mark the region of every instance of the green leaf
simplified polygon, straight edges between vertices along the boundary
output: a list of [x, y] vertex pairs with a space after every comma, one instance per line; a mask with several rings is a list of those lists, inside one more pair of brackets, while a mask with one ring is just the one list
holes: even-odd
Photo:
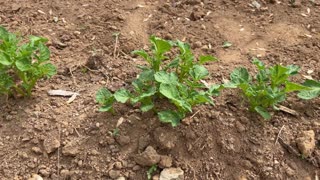
[[33, 47], [38, 46], [39, 43], [45, 43], [49, 40], [48, 39], [41, 37], [35, 36], [31, 36], [29, 37], [30, 41], [30, 47]]
[[180, 58], [176, 58], [170, 62], [163, 70], [166, 71], [170, 68], [177, 68], [179, 66]]
[[139, 74], [138, 79], [142, 82], [146, 82], [155, 80], [154, 79], [154, 71], [150, 69], [148, 69], [143, 71]]
[[179, 41], [177, 41], [177, 44], [180, 50], [181, 55], [182, 55], [186, 54], [191, 53], [190, 46], [189, 44]]
[[31, 69], [32, 69], [32, 67], [31, 60], [27, 59], [28, 58], [24, 58], [22, 59], [18, 59], [15, 63], [15, 64], [18, 69], [18, 70], [23, 71], [21, 72], [27, 71]]
[[298, 74], [299, 68], [300, 70], [299, 66], [295, 65], [290, 65], [286, 67], [288, 69], [287, 74], [289, 75], [293, 75]]
[[215, 61], [219, 60], [215, 57], [209, 55], [207, 56], [200, 56], [199, 59], [199, 63], [201, 64], [205, 64], [207, 62]]
[[156, 81], [160, 83], [171, 84], [177, 84], [178, 82], [178, 78], [175, 73], [171, 72], [172, 73], [163, 72], [165, 71], [162, 71], [155, 73], [154, 77]]
[[159, 89], [160, 93], [169, 99], [174, 100], [179, 100], [180, 98], [179, 92], [176, 86], [169, 84], [161, 84]]
[[318, 82], [314, 80], [307, 80], [302, 84], [305, 86], [310, 88], [310, 90], [307, 90], [299, 92], [298, 95], [299, 98], [307, 100], [315, 98], [319, 96], [320, 96], [320, 82]]
[[167, 41], [154, 36], [151, 36], [150, 40], [153, 45], [153, 47], [156, 53], [159, 54], [164, 54], [164, 53], [169, 51], [172, 47], [170, 43]]
[[0, 64], [7, 66], [10, 66], [12, 63], [12, 61], [11, 61], [9, 56], [8, 55], [4, 53], [0, 53]]
[[232, 84], [239, 84], [246, 83], [250, 82], [251, 78], [246, 68], [241, 67], [236, 69], [231, 73], [230, 77]]
[[110, 91], [105, 88], [102, 88], [97, 92], [96, 97], [96, 101], [101, 104], [105, 107], [107, 107], [113, 104], [114, 100], [115, 100], [113, 95]]
[[146, 90], [147, 91], [142, 92], [139, 96], [131, 98], [131, 102], [134, 104], [144, 99], [145, 98], [152, 96], [157, 93], [157, 91], [156, 87], [152, 86], [150, 87]]
[[220, 94], [220, 90], [224, 88], [224, 86], [220, 85], [213, 84], [215, 85], [211, 85], [208, 91], [208, 94], [211, 96], [215, 95], [213, 96], [218, 96]]
[[141, 101], [141, 106], [140, 108], [142, 112], [146, 112], [152, 109], [153, 109], [154, 105], [151, 99], [152, 98], [146, 98]]
[[270, 72], [272, 84], [272, 86], [277, 86], [281, 84], [286, 82], [288, 78], [289, 74], [288, 75], [289, 69], [287, 69], [287, 68], [280, 65], [275, 65], [274, 67], [270, 68]]
[[6, 94], [14, 84], [13, 79], [8, 75], [4, 73], [0, 72], [0, 94], [2, 93]]
[[131, 95], [129, 91], [125, 89], [121, 89], [117, 91], [114, 93], [115, 100], [116, 99], [118, 102], [125, 103], [130, 99]]
[[48, 48], [48, 47], [41, 43], [40, 45], [39, 43], [39, 54], [40, 54], [38, 58], [38, 60], [40, 63], [48, 61], [50, 58], [50, 52]]
[[253, 64], [254, 64], [259, 68], [257, 69], [261, 70], [265, 69], [265, 66], [263, 62], [256, 58], [253, 58], [253, 62], [252, 60]]
[[191, 100], [190, 104], [195, 105], [199, 104], [210, 103], [211, 105], [215, 105], [214, 104], [212, 100], [209, 95], [202, 91], [199, 92], [195, 91], [196, 92], [192, 93], [191, 97], [192, 101]]
[[184, 117], [184, 114], [174, 111], [170, 110], [168, 110], [164, 111], [158, 112], [158, 116], [161, 122], [167, 123], [171, 123], [172, 126], [175, 127], [180, 123], [181, 119], [185, 118]]
[[112, 104], [106, 104], [108, 105], [101, 106], [99, 109], [100, 112], [107, 112], [112, 111], [113, 107]]
[[285, 86], [286, 86], [285, 88], [285, 92], [287, 93], [295, 91], [310, 90], [310, 88], [306, 86], [299, 84], [291, 82], [287, 82]]
[[131, 52], [133, 53], [131, 54], [139, 55], [140, 56], [150, 64], [152, 63], [152, 62], [147, 52], [143, 50], [136, 50]]
[[264, 108], [260, 106], [258, 106], [254, 108], [255, 111], [260, 114], [263, 118], [268, 120], [271, 119], [271, 116], [269, 112]]
[[187, 111], [192, 112], [192, 110], [191, 105], [186, 102], [183, 98], [181, 98], [179, 91], [179, 89], [175, 86], [171, 84], [161, 84], [159, 89], [160, 93], [172, 101], [178, 108], [182, 108], [182, 109]]
[[232, 43], [226, 41], [226, 42], [223, 43], [222, 47], [224, 48], [228, 48], [232, 46]]
[[0, 26], [0, 39], [2, 40], [6, 40], [8, 37], [8, 32], [4, 27]]
[[41, 76], [44, 76], [51, 77], [57, 73], [56, 67], [52, 64], [50, 63], [48, 63], [40, 66]]
[[191, 77], [195, 80], [197, 80], [197, 81], [202, 79], [209, 75], [209, 72], [208, 71], [204, 66], [200, 65], [195, 65], [190, 71], [189, 73]]

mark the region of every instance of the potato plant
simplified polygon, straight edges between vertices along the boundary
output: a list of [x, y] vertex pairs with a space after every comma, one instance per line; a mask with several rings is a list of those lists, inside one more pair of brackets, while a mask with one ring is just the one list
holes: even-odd
[[[129, 102], [132, 104], [139, 104], [142, 112], [146, 112], [151, 110], [156, 111], [161, 122], [169, 123], [173, 126], [177, 126], [181, 120], [185, 117], [187, 113], [191, 113], [194, 106], [206, 103], [213, 105], [212, 95], [218, 95], [221, 85], [212, 85], [211, 87], [207, 87], [202, 80], [210, 74], [203, 64], [212, 61], [216, 61], [217, 59], [211, 56], [200, 56], [197, 60], [192, 53], [189, 45], [180, 41], [167, 41], [154, 36], [150, 38], [151, 45], [152, 44], [150, 53], [143, 50], [133, 51], [133, 54], [140, 56], [146, 61], [147, 65], [138, 67], [141, 71], [137, 78], [132, 82], [133, 92], [126, 89], [120, 89], [113, 94], [108, 89], [104, 88], [101, 89], [97, 92], [96, 97], [97, 102], [101, 104], [100, 111], [105, 111], [114, 112], [113, 105], [116, 102], [124, 103]], [[164, 109], [160, 108], [155, 105], [159, 99], [166, 99], [175, 106], [175, 109]], [[180, 51], [173, 57], [169, 57], [167, 53], [171, 51], [176, 48]]]
[[242, 67], [236, 69], [231, 73], [230, 78], [230, 82], [224, 84], [224, 87], [237, 88], [241, 89], [243, 95], [250, 105], [250, 110], [259, 113], [262, 117], [266, 119], [270, 119], [272, 117], [268, 111], [269, 107], [278, 110], [277, 105], [282, 102], [286, 99], [288, 93], [296, 91], [301, 91], [300, 96], [306, 97], [306, 92], [309, 92], [310, 88], [306, 85], [310, 84], [310, 83], [302, 85], [289, 81], [289, 77], [294, 75], [298, 73], [299, 67], [294, 65], [284, 66], [280, 65], [276, 65], [271, 67], [266, 67], [259, 59], [254, 59], [253, 62], [258, 69], [257, 73], [253, 78], [249, 73], [247, 69]]
[[56, 73], [56, 68], [49, 62], [50, 56], [50, 52], [48, 48], [44, 43], [47, 42], [47, 39], [41, 37], [31, 36], [27, 43], [21, 43], [25, 41], [20, 37], [14, 34], [9, 32], [4, 28], [0, 26], [0, 94], [9, 95], [19, 94], [22, 96], [30, 96], [35, 85], [38, 80], [45, 77], [50, 77]]

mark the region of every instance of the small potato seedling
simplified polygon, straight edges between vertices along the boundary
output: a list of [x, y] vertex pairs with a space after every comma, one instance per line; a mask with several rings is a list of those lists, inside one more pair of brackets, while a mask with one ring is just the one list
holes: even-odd
[[49, 62], [50, 56], [50, 52], [48, 48], [44, 43], [47, 42], [47, 39], [39, 37], [33, 36], [30, 37], [29, 42], [22, 44], [22, 38], [15, 35], [9, 32], [4, 28], [0, 26], [0, 94], [9, 95], [13, 95], [17, 93], [23, 96], [30, 96], [33, 88], [38, 80], [45, 77], [50, 77], [56, 73], [56, 68]]
[[[216, 61], [216, 58], [209, 56], [200, 56], [197, 61], [192, 53], [189, 45], [180, 41], [167, 41], [154, 36], [149, 39], [152, 45], [150, 54], [143, 50], [133, 51], [133, 53], [141, 57], [147, 62], [147, 66], [139, 66], [138, 68], [142, 71], [137, 78], [137, 79], [132, 82], [133, 89], [132, 93], [126, 89], [120, 89], [113, 94], [104, 87], [97, 92], [96, 99], [101, 105], [100, 111], [107, 111], [114, 112], [113, 105], [114, 102], [118, 102], [123, 103], [130, 102], [133, 104], [139, 104], [142, 112], [153, 110], [158, 114], [160, 121], [167, 123], [171, 123], [172, 126], [177, 126], [181, 120], [187, 115], [185, 114], [192, 112], [192, 107], [197, 105], [206, 103], [213, 104], [212, 95], [218, 95], [221, 85], [213, 85], [210, 87], [205, 86], [202, 80], [210, 74], [203, 64], [211, 61]], [[159, 110], [155, 105], [159, 99], [166, 99], [176, 107], [175, 109]], [[171, 58], [166, 55], [174, 48], [178, 48], [179, 52], [175, 57]]]
[[298, 73], [299, 67], [292, 65], [284, 67], [285, 66], [277, 65], [268, 68], [260, 61], [258, 59], [254, 59], [253, 62], [258, 69], [258, 72], [253, 79], [247, 69], [242, 67], [236, 69], [231, 73], [230, 78], [230, 82], [226, 83], [224, 87], [234, 88], [238, 88], [242, 90], [242, 93], [250, 105], [250, 110], [259, 113], [262, 117], [266, 119], [272, 118], [270, 114], [267, 109], [271, 107], [278, 110], [277, 105], [285, 100], [288, 93], [295, 91], [302, 91], [300, 94], [301, 97], [306, 97], [306, 92], [305, 91], [309, 92], [310, 88], [306, 86], [310, 83], [303, 85], [295, 83], [289, 81], [289, 77]]

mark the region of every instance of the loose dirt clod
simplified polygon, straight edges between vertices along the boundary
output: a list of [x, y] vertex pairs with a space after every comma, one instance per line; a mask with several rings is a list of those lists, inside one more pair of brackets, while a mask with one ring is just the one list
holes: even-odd
[[312, 130], [308, 130], [310, 131], [304, 131], [300, 134], [296, 140], [297, 145], [299, 149], [303, 156], [307, 157], [311, 156], [311, 155], [315, 148], [315, 132]]
[[160, 156], [152, 146], [148, 146], [145, 150], [145, 151], [139, 154], [134, 157], [136, 163], [143, 166], [151, 166], [158, 163], [160, 160]]
[[172, 160], [173, 162], [172, 157], [168, 156], [161, 156], [161, 161], [160, 159], [159, 166], [162, 168], [168, 168], [172, 166]]
[[76, 144], [71, 142], [71, 143], [66, 144], [62, 149], [62, 154], [66, 156], [76, 156], [79, 152], [79, 150]]
[[43, 144], [44, 146], [45, 151], [48, 153], [48, 154], [53, 152], [60, 147], [60, 141], [53, 136], [51, 136], [53, 135], [49, 136], [45, 139]]

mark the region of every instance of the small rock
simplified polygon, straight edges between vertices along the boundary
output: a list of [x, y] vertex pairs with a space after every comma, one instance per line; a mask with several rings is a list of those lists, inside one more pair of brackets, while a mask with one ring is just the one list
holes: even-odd
[[160, 180], [184, 180], [184, 171], [180, 168], [165, 168], [167, 169], [162, 170], [160, 174]]
[[76, 156], [79, 152], [79, 150], [77, 146], [73, 143], [69, 143], [65, 145], [62, 149], [62, 154], [66, 156]]
[[158, 175], [154, 175], [152, 178], [152, 180], [159, 180], [160, 179], [160, 175], [156, 174]]
[[202, 42], [200, 41], [195, 41], [197, 42], [193, 43], [193, 48], [197, 49], [195, 48], [201, 48], [202, 46]]
[[114, 138], [112, 137], [107, 136], [106, 139], [106, 143], [107, 141], [108, 145], [113, 145], [115, 142]]
[[138, 165], [135, 165], [132, 169], [133, 171], [137, 171], [141, 169], [142, 168]]
[[52, 135], [47, 137], [46, 138], [43, 143], [45, 151], [49, 154], [53, 152], [60, 147], [60, 141], [53, 136]]
[[115, 168], [120, 170], [121, 168], [122, 170], [122, 166], [123, 167], [121, 162], [116, 162], [115, 164]]
[[136, 163], [143, 166], [151, 166], [158, 163], [160, 160], [160, 156], [153, 147], [149, 146], [145, 149], [145, 151], [144, 152], [139, 154], [134, 157]]
[[121, 174], [121, 172], [117, 170], [110, 170], [109, 173], [108, 172], [110, 178], [114, 179], [118, 178]]
[[67, 178], [71, 175], [70, 171], [66, 169], [64, 169], [60, 171], [60, 175], [64, 178], [66, 179]]
[[33, 174], [31, 178], [27, 179], [30, 180], [42, 180], [44, 179], [40, 176], [36, 174]]
[[121, 135], [117, 137], [116, 140], [121, 146], [122, 146], [126, 145], [130, 143], [130, 137], [128, 136], [123, 136]]
[[39, 173], [45, 177], [49, 177], [50, 173], [47, 169], [41, 169], [40, 168]]
[[172, 166], [172, 158], [169, 156], [161, 156], [161, 159], [159, 165], [161, 168], [168, 168]]
[[239, 133], [240, 131], [240, 133], [245, 131], [245, 126], [243, 125], [238, 121], [236, 121], [236, 124], [235, 124], [238, 131]]
[[37, 154], [42, 154], [42, 152], [40, 148], [38, 147], [32, 147], [32, 151]]
[[290, 176], [294, 176], [295, 174], [295, 172], [292, 168], [288, 167], [287, 166], [286, 171], [287, 175]]
[[252, 163], [248, 160], [244, 160], [240, 162], [243, 167], [249, 170], [253, 167]]
[[126, 180], [126, 178], [124, 177], [121, 177], [117, 178], [117, 180]]
[[304, 131], [300, 134], [296, 140], [296, 141], [298, 148], [302, 154], [303, 156], [307, 157], [311, 156], [311, 155], [315, 148], [315, 132], [312, 130], [308, 130], [310, 131]]

